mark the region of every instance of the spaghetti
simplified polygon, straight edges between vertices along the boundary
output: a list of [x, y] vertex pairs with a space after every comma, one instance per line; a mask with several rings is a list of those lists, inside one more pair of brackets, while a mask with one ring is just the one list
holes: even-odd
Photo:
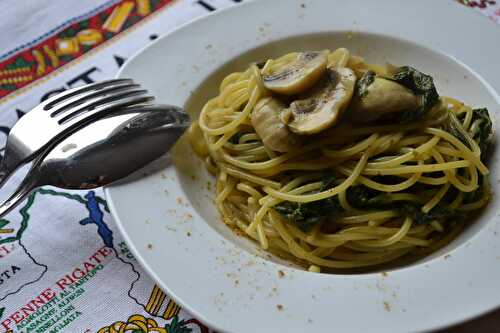
[[[207, 102], [201, 111], [199, 121], [193, 124], [189, 134], [193, 149], [205, 159], [207, 168], [217, 178], [216, 203], [225, 223], [239, 229], [259, 243], [261, 247], [281, 257], [299, 262], [314, 272], [376, 266], [425, 255], [450, 242], [466, 224], [460, 219], [486, 205], [491, 195], [484, 155], [491, 135], [491, 122], [486, 109], [474, 109], [452, 98], [437, 95], [430, 77], [406, 66], [406, 72], [389, 65], [385, 66], [366, 63], [362, 57], [351, 55], [347, 49], [341, 48], [334, 51], [292, 53], [258, 64], [252, 64], [246, 71], [229, 74], [221, 83], [219, 95]], [[381, 100], [387, 93], [377, 96], [376, 89], [386, 89], [390, 92], [401, 91], [393, 100]]]

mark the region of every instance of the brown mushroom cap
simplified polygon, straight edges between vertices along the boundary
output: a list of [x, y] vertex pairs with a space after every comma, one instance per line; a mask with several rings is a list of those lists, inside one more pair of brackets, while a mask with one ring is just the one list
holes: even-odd
[[328, 68], [324, 77], [314, 88], [308, 98], [303, 99], [292, 102], [289, 108], [282, 113], [281, 119], [293, 132], [303, 135], [308, 135], [318, 133], [335, 124], [339, 120], [341, 115], [348, 106], [352, 97], [356, 80], [356, 74], [349, 68], [342, 67], [337, 69]]
[[263, 75], [263, 83], [266, 88], [274, 92], [287, 95], [293, 95], [305, 91], [316, 83], [321, 77], [326, 70], [327, 64], [327, 59], [328, 51], [314, 52], [309, 51], [307, 52], [303, 52], [298, 55], [297, 59], [280, 67], [275, 71], [266, 75]]

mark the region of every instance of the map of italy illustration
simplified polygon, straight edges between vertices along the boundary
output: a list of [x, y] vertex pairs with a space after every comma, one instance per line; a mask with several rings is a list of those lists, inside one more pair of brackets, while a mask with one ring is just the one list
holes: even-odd
[[[194, 319], [182, 320], [180, 314], [181, 309], [160, 290], [146, 274], [139, 273], [140, 267], [117, 231], [113, 230], [114, 225], [106, 223], [110, 216], [105, 200], [93, 191], [89, 191], [82, 195], [46, 188], [41, 188], [29, 196], [19, 212], [8, 215], [8, 219], [0, 219], [0, 332], [62, 332], [76, 320], [88, 322], [88, 332], [109, 332], [111, 328], [140, 326], [141, 322], [156, 332], [185, 333], [195, 331], [208, 332], [207, 328]], [[99, 301], [105, 295], [108, 304], [110, 299], [129, 307], [131, 317], [113, 321], [105, 317], [107, 310]], [[66, 221], [64, 209], [81, 212], [81, 218], [74, 221]], [[50, 216], [43, 216], [43, 206], [50, 200], [50, 205], [57, 205], [61, 212], [52, 211]], [[32, 228], [32, 223], [47, 223], [43, 228]], [[37, 213], [35, 220], [29, 212], [36, 207]], [[103, 313], [103, 318], [95, 318], [94, 313]], [[9, 298], [10, 307], [1, 305]], [[113, 290], [104, 289], [103, 286], [113, 285]], [[105, 283], [108, 278], [113, 278], [113, 284]], [[89, 305], [95, 307], [85, 312]], [[72, 236], [78, 234], [78, 239]]]
[[[72, 192], [43, 187], [30, 195], [20, 207], [0, 220], [0, 332], [42, 333], [71, 332], [134, 332], [185, 333], [210, 332], [205, 326], [184, 311], [164, 293], [140, 267], [121, 236], [109, 212], [101, 190]], [[188, 20], [219, 8], [211, 0], [187, 1], [161, 0], [109, 0], [85, 13], [53, 33], [46, 34], [0, 60], [0, 147], [4, 146], [7, 135], [14, 123], [36, 105], [53, 95], [74, 87], [114, 77], [126, 60], [139, 49], [158, 38], [160, 32], [173, 28], [181, 22], [174, 20], [174, 2], [178, 11], [185, 13], [183, 20]], [[55, 0], [45, 5], [56, 10]], [[129, 36], [125, 39], [115, 38], [121, 34]], [[155, 15], [162, 16], [162, 20], [154, 20]], [[168, 266], [168, 253], [164, 262]]]

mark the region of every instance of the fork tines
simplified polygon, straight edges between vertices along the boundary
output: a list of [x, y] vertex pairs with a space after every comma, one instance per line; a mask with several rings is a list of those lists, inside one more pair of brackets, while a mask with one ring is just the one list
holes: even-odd
[[140, 85], [135, 83], [129, 79], [116, 79], [101, 82], [69, 90], [45, 101], [43, 106], [43, 110], [50, 112], [50, 116], [58, 121], [59, 125], [68, 123], [72, 120], [73, 123], [80, 121], [80, 117], [90, 118], [99, 113], [108, 112], [128, 106], [154, 101], [154, 97], [147, 95], [147, 90], [140, 88]]

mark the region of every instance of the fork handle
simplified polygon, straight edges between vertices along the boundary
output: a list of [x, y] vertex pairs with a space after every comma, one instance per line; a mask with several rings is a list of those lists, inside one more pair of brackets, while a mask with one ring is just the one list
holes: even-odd
[[26, 177], [13, 194], [4, 202], [0, 206], [0, 219], [8, 213], [24, 200], [23, 199], [27, 196], [34, 190], [40, 186], [36, 180], [38, 178], [33, 175], [37, 172], [29, 172]]
[[0, 188], [2, 187], [14, 172], [18, 167], [18, 165], [12, 165], [8, 163], [5, 163], [3, 159], [0, 163]]
[[4, 165], [0, 163], [0, 187], [2, 187], [9, 177], [8, 176], [13, 172], [10, 172], [2, 166]]
[[6, 148], [4, 152], [3, 157], [0, 162], [0, 189], [10, 177], [20, 166], [24, 161], [17, 156], [16, 152], [11, 147], [8, 140], [5, 148]]

